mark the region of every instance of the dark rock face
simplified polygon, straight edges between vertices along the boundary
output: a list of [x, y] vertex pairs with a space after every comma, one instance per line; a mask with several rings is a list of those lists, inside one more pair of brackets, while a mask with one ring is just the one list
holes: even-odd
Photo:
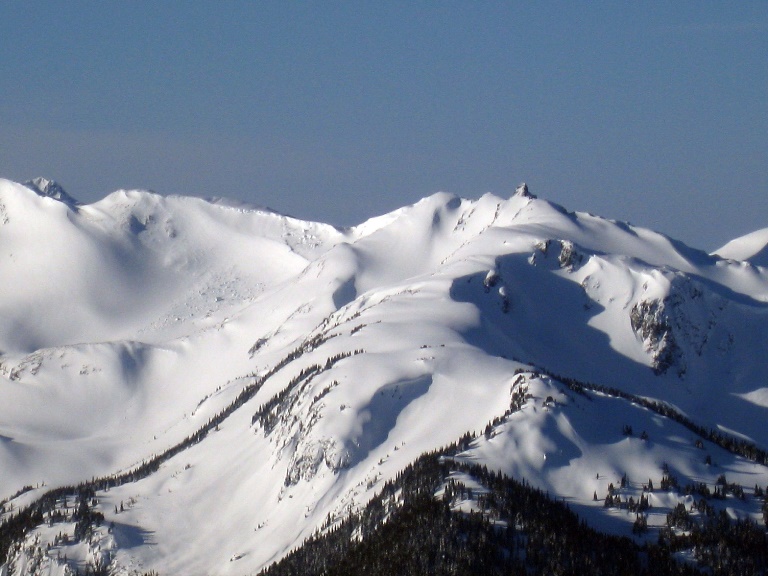
[[64, 190], [62, 186], [55, 181], [41, 177], [37, 177], [29, 181], [25, 182], [26, 186], [41, 196], [48, 197], [59, 201], [71, 207], [76, 207], [79, 203]]
[[682, 352], [675, 339], [667, 312], [666, 301], [657, 299], [640, 301], [631, 308], [630, 315], [630, 320], [632, 328], [646, 343], [647, 350], [652, 353], [653, 361], [653, 369], [656, 374], [664, 374], [673, 366], [677, 368], [679, 376], [683, 376], [686, 371]]

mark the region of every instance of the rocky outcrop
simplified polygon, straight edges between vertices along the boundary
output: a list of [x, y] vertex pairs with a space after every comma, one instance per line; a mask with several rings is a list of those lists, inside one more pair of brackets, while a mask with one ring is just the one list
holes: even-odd
[[664, 374], [673, 366], [677, 368], [678, 375], [682, 377], [686, 370], [682, 352], [675, 339], [667, 314], [667, 308], [664, 300], [653, 299], [640, 301], [633, 306], [630, 312], [630, 320], [633, 331], [639, 335], [645, 343], [647, 351], [652, 354], [652, 366], [655, 374]]

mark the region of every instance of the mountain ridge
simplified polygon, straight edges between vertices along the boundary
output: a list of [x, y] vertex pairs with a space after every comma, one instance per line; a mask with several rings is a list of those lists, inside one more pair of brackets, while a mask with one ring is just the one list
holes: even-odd
[[[0, 247], [22, 259], [3, 274], [18, 283], [0, 293], [0, 312], [10, 328], [0, 335], [0, 382], [4, 408], [0, 414], [0, 466], [14, 473], [4, 476], [0, 496], [7, 499], [24, 486], [38, 486], [6, 502], [22, 508], [49, 489], [131, 471], [161, 456], [147, 476], [95, 489], [96, 509], [106, 520], [88, 539], [53, 544], [56, 532], [40, 526], [25, 533], [22, 542], [52, 543], [31, 573], [59, 574], [97, 562], [118, 573], [256, 573], [316, 533], [364, 506], [384, 483], [422, 454], [480, 431], [463, 455], [569, 501], [590, 524], [614, 533], [630, 534], [635, 516], [602, 506], [607, 487], [627, 474], [633, 483], [623, 494], [638, 499], [645, 474], [660, 482], [665, 461], [678, 477], [714, 484], [720, 473], [743, 485], [768, 484], [764, 463], [724, 449], [739, 440], [759, 450], [768, 447], [766, 365], [756, 360], [768, 344], [768, 274], [764, 269], [704, 253], [655, 232], [568, 210], [520, 191], [506, 200], [489, 194], [472, 201], [442, 192], [348, 230], [300, 221], [257, 209], [243, 210], [201, 200], [122, 192], [90, 205], [59, 209], [44, 199], [13, 203], [19, 184], [0, 182], [0, 196], [10, 222], [0, 226]], [[652, 540], [663, 528], [665, 511], [686, 498], [670, 492], [654, 496], [659, 512], [646, 513]], [[732, 517], [762, 520], [758, 500], [724, 499]], [[45, 246], [52, 236], [68, 249], [34, 252], [41, 276], [20, 265], [32, 258], [28, 245]], [[21, 574], [33, 557], [22, 546], [11, 554], [6, 574]], [[569, 379], [594, 385], [583, 399], [568, 386]], [[53, 287], [70, 306], [62, 311], [51, 304]], [[52, 262], [69, 253], [69, 266], [58, 273]], [[649, 409], [658, 403], [678, 420]], [[68, 560], [58, 564], [53, 554], [66, 551]]]

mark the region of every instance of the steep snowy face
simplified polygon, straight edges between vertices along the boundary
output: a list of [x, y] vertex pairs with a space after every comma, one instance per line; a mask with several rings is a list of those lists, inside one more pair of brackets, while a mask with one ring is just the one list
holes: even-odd
[[[17, 508], [51, 487], [101, 476], [112, 479], [109, 491], [97, 487], [95, 496], [107, 522], [90, 537], [66, 548], [71, 563], [106, 562], [119, 574], [154, 569], [163, 574], [253, 573], [367, 502], [380, 487], [421, 454], [452, 443], [468, 432], [482, 432], [460, 457], [476, 460], [567, 498], [590, 522], [622, 533], [632, 522], [602, 505], [607, 486], [628, 475], [638, 489], [649, 477], [660, 480], [664, 461], [682, 478], [713, 483], [722, 470], [705, 463], [707, 455], [739, 482], [768, 484], [765, 467], [734, 455], [708, 441], [698, 447], [688, 422], [767, 447], [768, 366], [760, 360], [768, 344], [768, 274], [760, 268], [706, 254], [652, 231], [565, 210], [520, 188], [508, 199], [487, 195], [471, 201], [442, 193], [345, 231], [231, 204], [121, 190], [90, 206], [62, 202], [17, 184], [0, 182], [0, 249], [11, 254], [0, 269], [9, 282], [0, 291], [0, 442], [1, 500], [26, 485], [46, 484], [14, 499]], [[46, 570], [56, 574], [55, 552], [64, 550], [55, 530], [42, 526], [26, 536], [29, 550], [52, 543]], [[658, 498], [659, 519], [677, 502], [671, 495]], [[32, 557], [18, 547], [13, 573]], [[752, 507], [738, 505], [736, 514], [754, 514]]]

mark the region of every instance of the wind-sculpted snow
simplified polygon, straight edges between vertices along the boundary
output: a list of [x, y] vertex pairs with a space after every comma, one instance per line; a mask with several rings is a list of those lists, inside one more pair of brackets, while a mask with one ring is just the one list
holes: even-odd
[[735, 260], [748, 262], [755, 266], [768, 267], [768, 227], [735, 239], [716, 251], [715, 254], [721, 257]]
[[[689, 496], [666, 489], [647, 496], [642, 485], [674, 475], [680, 485], [702, 483], [713, 489], [720, 474], [745, 489], [768, 484], [766, 465], [768, 398], [768, 273], [757, 264], [709, 255], [649, 230], [564, 209], [520, 189], [507, 200], [489, 194], [473, 201], [442, 193], [344, 231], [229, 202], [119, 191], [92, 205], [83, 205], [41, 180], [31, 187], [0, 180], [0, 389], [0, 535], [13, 534], [14, 545], [1, 550], [8, 574], [64, 574], [66, 568], [107, 566], [116, 574], [252, 574], [279, 559], [319, 530], [330, 528], [364, 506], [390, 480], [421, 455], [468, 437], [456, 459], [486, 465], [562, 498], [594, 527], [629, 536], [639, 513], [627, 503], [648, 498], [654, 508], [640, 511], [649, 528], [641, 537], [655, 542], [669, 512]], [[760, 519], [760, 502], [737, 497], [736, 487], [718, 505], [734, 517]], [[71, 511], [83, 489], [94, 490], [83, 511], [88, 523]], [[25, 506], [30, 519], [39, 511], [50, 523], [23, 523]]]

